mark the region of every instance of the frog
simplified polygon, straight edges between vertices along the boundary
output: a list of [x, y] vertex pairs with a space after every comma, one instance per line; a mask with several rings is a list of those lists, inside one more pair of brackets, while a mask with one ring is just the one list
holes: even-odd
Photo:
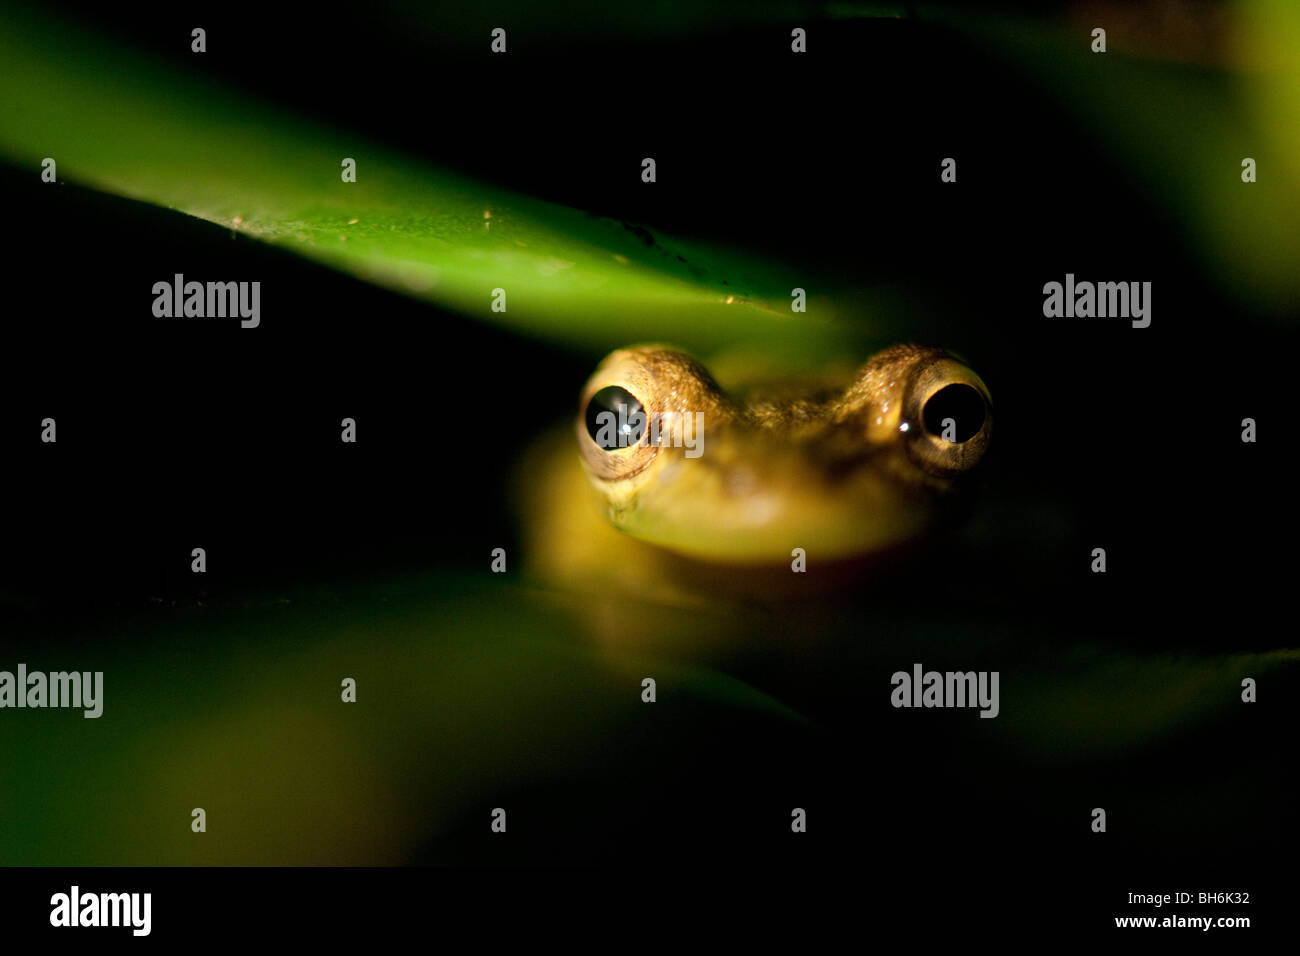
[[524, 465], [531, 497], [529, 547], [533, 571], [568, 588], [619, 585], [669, 598], [737, 591], [780, 596], [810, 564], [820, 573], [804, 577], [837, 587], [886, 557], [906, 552], [961, 514], [991, 441], [993, 421], [990, 389], [962, 356], [938, 346], [910, 344], [891, 345], [859, 363], [841, 362], [799, 375], [743, 355], [723, 354], [708, 364], [673, 345], [650, 343], [615, 349], [602, 360], [582, 387], [573, 421], [544, 440], [545, 451]]

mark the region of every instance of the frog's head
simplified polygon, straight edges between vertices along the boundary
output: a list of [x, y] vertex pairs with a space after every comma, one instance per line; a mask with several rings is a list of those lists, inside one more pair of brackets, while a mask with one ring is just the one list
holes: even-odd
[[724, 390], [701, 364], [679, 351], [656, 345], [616, 350], [602, 362], [583, 389], [575, 429], [587, 475], [604, 500], [610, 521], [623, 532], [689, 557], [742, 564], [789, 562], [796, 547], [811, 558], [835, 560], [860, 557], [909, 541], [933, 522], [945, 501], [951, 501], [988, 447], [992, 424], [990, 396], [982, 380], [959, 359], [939, 349], [900, 344], [875, 355], [845, 383]]

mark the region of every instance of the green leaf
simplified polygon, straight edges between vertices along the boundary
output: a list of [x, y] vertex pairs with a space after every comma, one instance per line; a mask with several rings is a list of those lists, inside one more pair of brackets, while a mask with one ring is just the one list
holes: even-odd
[[[47, 22], [23, 21], [7, 10], [0, 14], [0, 151], [36, 174], [43, 157], [55, 158], [59, 178], [186, 213], [278, 245], [370, 281], [529, 334], [607, 349], [609, 341], [655, 338], [706, 351], [740, 340], [818, 359], [857, 346], [860, 335], [843, 317], [866, 303], [861, 298], [818, 296], [816, 310], [796, 315], [790, 308], [792, 288], [809, 286], [808, 277], [754, 257], [655, 234], [644, 228], [534, 199], [460, 176], [342, 131], [302, 119], [69, 29], [53, 34]], [[341, 162], [356, 159], [356, 183], [342, 182]], [[494, 288], [506, 292], [506, 312], [491, 312]]]
[[[740, 714], [762, 732], [809, 733], [799, 715], [752, 687], [705, 666], [599, 648], [575, 636], [575, 620], [540, 594], [479, 577], [420, 573], [331, 586], [328, 601], [315, 588], [253, 593], [240, 604], [172, 609], [63, 642], [62, 652], [88, 670], [105, 672], [104, 716], [88, 720], [75, 710], [4, 712], [16, 729], [0, 734], [0, 764], [7, 769], [0, 805], [31, 811], [0, 814], [0, 863], [7, 865], [250, 865], [399, 864], [418, 848], [453, 834], [468, 814], [509, 787], [594, 772], [636, 782], [642, 766], [708, 750], [697, 730]], [[639, 685], [646, 666], [673, 692], [664, 719], [647, 721]], [[189, 828], [190, 810], [203, 806], [223, 837], [197, 840]], [[17, 641], [9, 660], [51, 660], [36, 637]], [[356, 704], [341, 702], [341, 679], [357, 679]]]

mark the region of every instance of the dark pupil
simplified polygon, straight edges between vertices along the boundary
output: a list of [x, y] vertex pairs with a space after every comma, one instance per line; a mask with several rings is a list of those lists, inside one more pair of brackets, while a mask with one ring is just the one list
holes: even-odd
[[955, 427], [949, 432], [955, 442], [964, 442], [978, 434], [984, 423], [986, 413], [984, 400], [978, 391], [970, 386], [962, 384], [952, 384], [941, 389], [928, 400], [923, 410], [924, 426], [929, 433], [944, 438], [945, 419], [952, 419]]
[[616, 386], [607, 386], [593, 395], [587, 406], [585, 416], [587, 430], [593, 441], [606, 450], [634, 445], [639, 442], [645, 430], [645, 415], [643, 406], [636, 398], [623, 388]]

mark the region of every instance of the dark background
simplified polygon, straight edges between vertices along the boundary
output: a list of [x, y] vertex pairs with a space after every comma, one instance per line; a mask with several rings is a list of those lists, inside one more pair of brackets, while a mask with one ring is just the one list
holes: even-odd
[[[857, 281], [902, 282], [940, 298], [967, 358], [992, 388], [997, 416], [978, 528], [892, 584], [887, 609], [1041, 628], [1043, 644], [1089, 639], [1134, 652], [1271, 650], [1287, 644], [1296, 520], [1287, 446], [1293, 417], [1291, 330], [1220, 296], [1177, 226], [1135, 188], [1126, 168], [1023, 77], [942, 29], [906, 21], [807, 21], [813, 54], [791, 57], [787, 28], [608, 41], [511, 33], [507, 57], [488, 54], [489, 8], [478, 32], [414, 33], [367, 15], [274, 17], [258, 5], [112, 7], [57, 3], [51, 9], [256, 94], [468, 173], [563, 203], [675, 233], [722, 241]], [[414, 566], [485, 575], [491, 548], [518, 542], [500, 455], [527, 444], [532, 426], [565, 418], [597, 356], [539, 344], [355, 281], [201, 221], [68, 185], [46, 188], [31, 170], [0, 167], [10, 265], [0, 392], [7, 505], [0, 561], [0, 627], [51, 641], [165, 604], [234, 605], [243, 593], [346, 580]], [[643, 847], [667, 848], [657, 862], [760, 860], [822, 874], [842, 866], [859, 879], [944, 880], [999, 908], [990, 880], [1045, 901], [1057, 882], [1112, 900], [1116, 886], [1216, 889], [1260, 886], [1291, 853], [1295, 826], [1277, 817], [1280, 765], [1293, 760], [1296, 710], [1280, 687], [1239, 716], [1153, 753], [1120, 754], [1084, 768], [1093, 791], [1175, 802], [1221, 760], [1269, 773], [1269, 796], [1206, 808], [1206, 835], [1109, 833], [1103, 849], [1074, 814], [1012, 802], [984, 779], [1009, 772], [957, 738], [928, 739], [924, 720], [898, 721], [872, 680], [852, 675], [813, 708], [833, 731], [815, 738], [758, 739], [744, 727], [712, 726], [710, 747], [662, 772], [660, 796], [598, 825], [570, 790], [528, 794], [564, 825], [502, 851], [467, 835], [464, 846], [412, 849], [412, 862], [626, 862]], [[262, 328], [154, 320], [150, 286], [174, 273], [262, 280]], [[1041, 287], [1071, 271], [1081, 279], [1142, 279], [1154, 283], [1153, 326], [1044, 320]], [[763, 817], [790, 806], [796, 777], [836, 824], [802, 844], [752, 838]], [[1079, 766], [1014, 767], [1031, 788], [1070, 787]], [[188, 571], [191, 547], [205, 546], [210, 570], [199, 580]], [[359, 444], [337, 441], [342, 416], [358, 419]], [[188, 53], [192, 26], [208, 29], [208, 54]], [[958, 157], [958, 184], [938, 182], [942, 157]], [[57, 418], [59, 444], [41, 445], [39, 421]], [[1089, 552], [1107, 548], [1108, 574], [1088, 573]], [[639, 182], [643, 155], [658, 161], [655, 187]], [[1239, 441], [1244, 416], [1258, 420], [1259, 444]], [[584, 772], [585, 795], [603, 786], [598, 767]]]

